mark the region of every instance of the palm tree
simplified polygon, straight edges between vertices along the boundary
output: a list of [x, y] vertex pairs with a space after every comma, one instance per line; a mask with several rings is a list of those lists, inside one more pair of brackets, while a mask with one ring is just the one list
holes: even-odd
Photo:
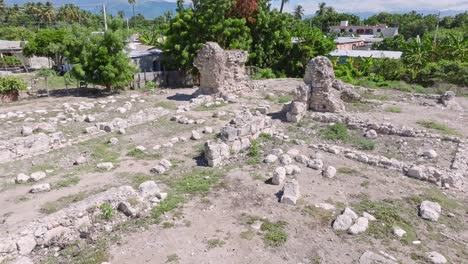
[[58, 17], [62, 20], [66, 21], [70, 21], [79, 22], [81, 19], [81, 10], [76, 6], [72, 4], [66, 4], [60, 8], [58, 12]]
[[280, 14], [281, 13], [283, 12], [284, 5], [290, 1], [288, 0], [281, 0]]
[[128, 3], [132, 5], [133, 11], [133, 17], [135, 17], [135, 8], [136, 0], [128, 0]]
[[55, 8], [53, 7], [51, 2], [46, 2], [45, 5], [41, 3], [38, 3], [39, 8], [38, 15], [41, 21], [44, 22], [50, 23], [56, 19], [57, 14]]
[[304, 9], [302, 5], [297, 5], [294, 10], [294, 15], [297, 19], [302, 20], [302, 18], [304, 14]]

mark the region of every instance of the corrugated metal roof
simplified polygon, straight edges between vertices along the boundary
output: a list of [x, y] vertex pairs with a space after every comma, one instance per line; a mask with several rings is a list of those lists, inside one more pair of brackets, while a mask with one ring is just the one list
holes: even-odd
[[400, 59], [402, 55], [402, 52], [398, 51], [391, 51], [371, 50], [337, 50], [330, 52], [330, 55], [334, 57], [360, 57], [371, 58], [369, 57], [376, 58], [385, 58], [396, 59]]
[[131, 58], [138, 58], [153, 55], [157, 55], [162, 53], [162, 51], [158, 49], [152, 49], [150, 50], [141, 51], [137, 50], [133, 50], [129, 51], [128, 56]]

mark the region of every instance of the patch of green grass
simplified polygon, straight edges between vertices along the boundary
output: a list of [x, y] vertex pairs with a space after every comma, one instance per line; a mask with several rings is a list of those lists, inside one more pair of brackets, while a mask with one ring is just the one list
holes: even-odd
[[366, 99], [375, 100], [384, 101], [388, 101], [389, 99], [387, 95], [382, 95], [371, 93], [365, 93], [361, 95], [363, 96], [362, 97]]
[[259, 141], [262, 142], [266, 142], [272, 140], [272, 135], [270, 134], [265, 133], [261, 133], [258, 138]]
[[264, 235], [264, 241], [267, 246], [278, 247], [286, 243], [288, 236], [285, 230], [286, 222], [280, 221], [274, 223], [267, 220], [263, 220], [263, 223], [261, 227], [261, 230], [265, 232]]
[[341, 167], [337, 169], [337, 172], [341, 174], [353, 174], [358, 173], [358, 171], [352, 168], [346, 167]]
[[239, 236], [240, 236], [240, 238], [247, 240], [252, 240], [255, 236], [255, 232], [251, 230], [249, 230], [241, 232]]
[[167, 213], [177, 208], [180, 204], [184, 202], [184, 198], [182, 196], [171, 194], [157, 206], [152, 209], [151, 214], [154, 219], [158, 222], [160, 221], [160, 217], [166, 213]]
[[114, 215], [114, 210], [111, 204], [107, 203], [104, 203], [100, 205], [99, 208], [101, 212], [101, 218], [105, 220], [110, 220]]
[[322, 129], [319, 132], [319, 134], [323, 139], [337, 141], [341, 141], [345, 143], [350, 143], [359, 149], [364, 150], [374, 150], [376, 146], [375, 142], [369, 139], [357, 136], [349, 132], [345, 124], [341, 123], [335, 124]]
[[59, 188], [70, 187], [68, 186], [76, 185], [80, 182], [80, 178], [77, 176], [68, 176], [70, 177], [65, 177], [57, 182], [53, 184], [53, 187], [58, 189]]
[[370, 103], [358, 102], [355, 102], [351, 103], [352, 108], [351, 110], [368, 111], [370, 111], [374, 106], [374, 105]]
[[401, 91], [406, 92], [420, 93], [423, 94], [427, 93], [426, 89], [422, 86], [413, 84], [409, 84], [403, 81], [381, 81], [375, 82], [377, 81], [370, 80], [367, 78], [361, 78], [355, 80], [354, 84], [357, 85], [369, 88], [380, 89], [392, 89]]
[[321, 137], [327, 140], [341, 141], [345, 141], [349, 140], [350, 134], [349, 136], [348, 129], [345, 124], [341, 123], [338, 123], [333, 125], [327, 126], [327, 127], [320, 130], [319, 133]]
[[386, 112], [397, 113], [402, 113], [402, 111], [401, 107], [395, 106], [389, 106], [384, 109]]
[[166, 262], [164, 263], [171, 263], [178, 262], [180, 259], [178, 255], [176, 254], [170, 254], [172, 255], [168, 255], [167, 258]]
[[351, 141], [358, 149], [363, 150], [374, 150], [376, 146], [376, 143], [372, 140], [366, 138], [358, 137], [353, 137]]
[[251, 165], [259, 164], [261, 161], [260, 152], [261, 154], [261, 148], [259, 140], [252, 140], [252, 141], [247, 153], [248, 158], [247, 162], [250, 166]]
[[410, 221], [408, 215], [412, 215], [414, 210], [409, 208], [402, 203], [402, 201], [392, 201], [388, 200], [380, 201], [373, 201], [366, 199], [353, 207], [360, 213], [367, 212], [375, 216], [377, 220], [369, 223], [369, 229], [366, 231], [374, 237], [380, 239], [384, 239], [393, 237], [393, 227], [398, 226], [406, 231], [406, 235], [401, 240], [404, 244], [409, 244], [416, 239], [416, 233], [414, 228], [415, 224]]
[[207, 241], [207, 245], [208, 249], [214, 249], [212, 248], [222, 247], [225, 243], [225, 241], [220, 239], [211, 239]]
[[408, 197], [408, 200], [414, 204], [415, 205], [419, 205], [422, 201], [427, 200], [439, 203], [444, 210], [454, 210], [460, 207], [461, 205], [455, 200], [448, 197], [438, 190], [436, 189], [432, 189], [427, 191], [423, 194], [421, 195], [416, 195]]
[[281, 95], [276, 97], [267, 95], [265, 98], [266, 99], [272, 102], [280, 104], [284, 104], [293, 101], [293, 99], [294, 99], [292, 95]]
[[127, 156], [132, 157], [138, 159], [142, 159], [153, 160], [161, 158], [161, 154], [157, 153], [147, 153], [139, 149], [135, 149], [137, 148], [134, 149], [127, 153]]
[[319, 221], [323, 226], [328, 226], [332, 222], [333, 216], [333, 212], [324, 209], [309, 205], [306, 205], [302, 210], [302, 212], [313, 217]]
[[79, 192], [79, 193], [71, 195], [66, 196], [58, 199], [58, 200], [50, 202], [46, 202], [40, 209], [40, 212], [46, 214], [51, 214], [56, 212], [70, 205], [70, 204], [78, 202], [86, 198], [89, 194], [88, 192]]
[[47, 164], [42, 164], [38, 165], [33, 165], [31, 168], [31, 172], [35, 172], [42, 171], [44, 172], [48, 170], [55, 170], [55, 167], [53, 165]]
[[158, 102], [153, 106], [157, 107], [161, 107], [169, 110], [177, 110], [177, 105], [175, 103], [163, 101], [162, 102]]
[[447, 135], [460, 135], [460, 133], [455, 129], [451, 128], [446, 125], [433, 120], [421, 120], [416, 122], [417, 124], [422, 126], [428, 129], [432, 129]]
[[251, 175], [252, 179], [256, 180], [260, 180], [261, 181], [265, 179], [261, 174], [257, 173], [252, 173]]
[[[100, 264], [107, 261], [109, 259], [108, 246], [107, 242], [101, 239], [100, 239], [94, 244], [82, 243], [78, 244], [78, 243], [68, 246], [61, 252], [61, 255], [68, 256], [69, 260], [64, 263], [83, 264]], [[47, 262], [50, 263], [59, 263], [57, 262]]]
[[204, 194], [208, 192], [211, 188], [211, 186], [218, 182], [221, 175], [220, 171], [216, 170], [204, 169], [196, 170], [185, 175], [180, 179], [172, 185], [177, 193], [182, 194]]
[[120, 156], [120, 154], [116, 151], [108, 144], [107, 145], [108, 140], [104, 140], [103, 138], [94, 138], [96, 139], [91, 139], [84, 142], [79, 143], [80, 146], [85, 148], [85, 150], [90, 152], [91, 154], [92, 160], [96, 162], [94, 163], [108, 162], [117, 163]]

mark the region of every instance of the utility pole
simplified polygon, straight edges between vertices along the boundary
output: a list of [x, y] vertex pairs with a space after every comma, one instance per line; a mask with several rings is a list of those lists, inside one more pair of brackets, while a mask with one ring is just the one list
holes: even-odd
[[129, 31], [129, 19], [128, 18], [126, 19], [127, 31]]
[[440, 11], [439, 11], [437, 19], [437, 23], [436, 30], [434, 35], [433, 46], [435, 48], [437, 44], [437, 40], [439, 28], [440, 20]]
[[103, 10], [104, 22], [105, 28], [106, 33], [108, 29], [107, 21], [106, 10], [105, 4], [102, 5]]

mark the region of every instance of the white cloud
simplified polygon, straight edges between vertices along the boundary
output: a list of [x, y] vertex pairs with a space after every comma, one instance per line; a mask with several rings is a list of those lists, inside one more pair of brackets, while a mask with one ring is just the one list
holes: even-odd
[[[325, 1], [329, 6], [333, 6], [338, 12], [373, 12], [396, 11], [407, 11], [416, 10], [420, 11], [427, 10], [438, 10], [442, 11], [447, 10], [459, 10], [464, 11], [468, 10], [468, 0], [334, 0], [332, 1]], [[285, 6], [285, 12], [291, 12], [295, 6], [299, 4], [303, 6], [306, 14], [313, 14], [317, 9], [318, 3], [322, 1], [302, 0], [293, 0]], [[279, 7], [281, 0], [273, 0], [272, 3], [274, 7]]]

